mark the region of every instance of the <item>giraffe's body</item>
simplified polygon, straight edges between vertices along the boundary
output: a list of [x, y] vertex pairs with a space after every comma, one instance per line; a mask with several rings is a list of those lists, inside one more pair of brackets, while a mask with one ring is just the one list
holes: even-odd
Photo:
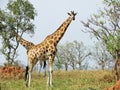
[[67, 13], [70, 15], [67, 20], [65, 20], [59, 28], [53, 33], [45, 38], [45, 40], [39, 44], [34, 46], [30, 49], [29, 49], [28, 53], [29, 67], [28, 72], [28, 76], [26, 85], [29, 86], [30, 86], [31, 74], [33, 68], [36, 63], [37, 63], [38, 59], [44, 60], [48, 60], [49, 69], [48, 78], [48, 82], [47, 82], [49, 86], [52, 86], [52, 80], [53, 64], [54, 58], [57, 51], [57, 48], [56, 47], [58, 43], [63, 36], [65, 32], [67, 29], [67, 28], [71, 22], [71, 21], [75, 19], [75, 17], [76, 13], [72, 12], [71, 13]]
[[[16, 39], [22, 46], [26, 48], [26, 49], [28, 53], [29, 49], [31, 49], [34, 45], [35, 47], [35, 44], [24, 39], [19, 35], [16, 33]], [[41, 64], [43, 64], [41, 60], [40, 61], [40, 69], [41, 71], [42, 65], [44, 69], [46, 66], [46, 61], [44, 61], [44, 65]], [[26, 79], [27, 75], [26, 77], [27, 73], [26, 71], [25, 78]], [[44, 75], [45, 77], [46, 74], [46, 69]], [[25, 68], [28, 69], [28, 67]], [[39, 70], [39, 72], [40, 75], [40, 71]]]

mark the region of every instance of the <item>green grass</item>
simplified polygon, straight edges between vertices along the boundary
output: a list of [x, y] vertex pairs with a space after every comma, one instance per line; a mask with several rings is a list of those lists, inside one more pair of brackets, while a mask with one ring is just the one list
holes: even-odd
[[31, 87], [29, 88], [25, 86], [25, 82], [24, 79], [18, 79], [14, 80], [8, 79], [0, 79], [0, 90], [102, 90], [106, 87], [109, 87], [115, 83], [113, 76], [113, 73], [110, 71], [67, 71], [69, 72], [61, 71], [54, 71], [53, 74], [53, 87], [48, 87], [46, 83], [47, 81], [47, 77], [43, 77], [43, 73], [40, 78], [36, 73], [32, 73]]

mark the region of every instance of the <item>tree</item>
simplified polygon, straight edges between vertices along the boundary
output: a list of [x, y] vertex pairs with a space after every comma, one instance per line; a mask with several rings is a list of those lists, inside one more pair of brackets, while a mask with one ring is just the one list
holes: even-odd
[[63, 65], [66, 71], [67, 71], [69, 66], [74, 70], [80, 68], [78, 69], [83, 69], [82, 64], [82, 63], [85, 59], [87, 57], [92, 54], [87, 50], [86, 49], [86, 48], [82, 42], [80, 44], [78, 41], [74, 41], [72, 42], [68, 42], [63, 45], [59, 45], [58, 47], [58, 51], [56, 57], [55, 63], [57, 64], [55, 64], [58, 68], [62, 68]]
[[104, 44], [103, 46], [103, 43], [99, 42], [94, 45], [96, 46], [92, 48], [94, 48], [92, 52], [92, 55], [95, 61], [97, 61], [97, 63], [101, 68], [102, 70], [106, 69], [104, 68], [108, 66], [106, 65], [113, 60], [111, 55], [110, 54], [107, 50]]
[[104, 3], [109, 6], [109, 5], [113, 4], [117, 4], [115, 3], [119, 2], [119, 0], [103, 0]]
[[[91, 55], [91, 52], [84, 46], [83, 42], [79, 43], [78, 41], [74, 41], [73, 43], [74, 45], [73, 49], [75, 50], [76, 61], [76, 65], [77, 64], [79, 68], [78, 67], [79, 70], [83, 69], [85, 67], [88, 67], [84, 65], [84, 67], [83, 66], [82, 68], [82, 63], [87, 57]], [[86, 65], [88, 65], [87, 62]]]
[[[109, 1], [109, 6], [106, 7], [105, 6], [103, 10], [99, 10], [98, 14], [93, 14], [90, 19], [87, 20], [87, 22], [81, 21], [85, 28], [86, 28], [86, 32], [88, 32], [95, 36], [96, 38], [104, 43], [107, 49], [114, 58], [115, 58], [115, 52], [117, 49], [120, 53], [120, 43], [119, 45], [120, 37], [120, 18], [119, 14], [120, 8], [120, 1], [115, 0], [105, 0], [106, 2]], [[113, 2], [114, 1], [114, 4]]]
[[68, 70], [69, 62], [69, 58], [67, 56], [66, 49], [65, 45], [60, 45], [57, 47], [58, 49], [57, 53], [56, 56], [55, 60], [56, 58], [55, 62], [55, 66], [59, 69], [63, 68], [64, 67], [66, 71]]
[[32, 24], [32, 20], [34, 20], [35, 14], [36, 16], [35, 10], [32, 4], [27, 0], [16, 0], [12, 1], [12, 0], [8, 2], [7, 6], [7, 10], [0, 10], [0, 36], [2, 40], [2, 47], [1, 51], [4, 55], [9, 65], [10, 64], [15, 64], [15, 59], [17, 56], [17, 49], [19, 45], [19, 44], [17, 41], [16, 43], [15, 32], [20, 34], [21, 37], [25, 32], [32, 33], [34, 33], [34, 25]]

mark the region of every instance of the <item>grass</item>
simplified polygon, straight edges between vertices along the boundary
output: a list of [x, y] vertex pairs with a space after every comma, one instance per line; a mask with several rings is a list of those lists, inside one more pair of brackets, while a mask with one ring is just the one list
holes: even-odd
[[66, 71], [68, 72], [62, 71], [54, 71], [53, 74], [53, 87], [49, 87], [46, 85], [47, 79], [47, 77], [43, 77], [43, 74], [41, 74], [40, 78], [35, 72], [33, 73], [32, 74], [31, 86], [32, 87], [28, 88], [25, 86], [25, 82], [24, 79], [18, 79], [14, 80], [8, 79], [0, 79], [0, 90], [102, 90], [106, 87], [109, 87], [115, 83], [113, 76], [113, 73], [110, 71], [103, 71], [99, 70], [101, 71]]

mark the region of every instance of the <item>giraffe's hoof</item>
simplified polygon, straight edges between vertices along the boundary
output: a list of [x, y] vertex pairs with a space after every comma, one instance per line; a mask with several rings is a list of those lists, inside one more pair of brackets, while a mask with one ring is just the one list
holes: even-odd
[[52, 83], [48, 85], [50, 86], [48, 87], [53, 87], [53, 83]]
[[31, 87], [27, 84], [26, 82], [26, 87]]

